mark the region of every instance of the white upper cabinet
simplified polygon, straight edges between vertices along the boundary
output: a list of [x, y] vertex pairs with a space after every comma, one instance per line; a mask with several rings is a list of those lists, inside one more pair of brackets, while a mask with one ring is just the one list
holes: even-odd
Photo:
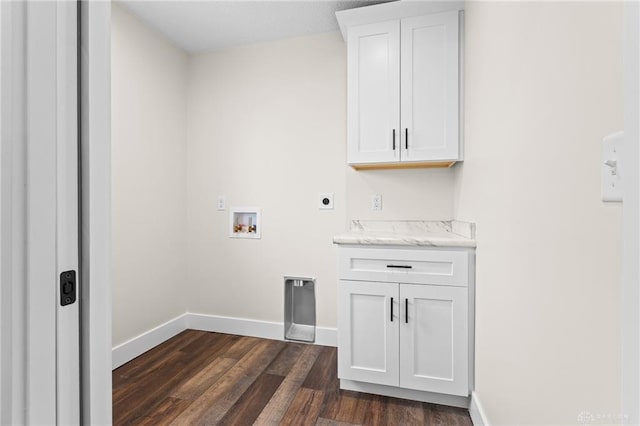
[[403, 19], [401, 23], [401, 122], [403, 142], [401, 154], [401, 161], [446, 161], [459, 159], [459, 130], [458, 47], [458, 11]]
[[400, 160], [399, 144], [400, 108], [400, 21], [391, 21], [354, 27], [349, 33], [348, 46], [348, 73], [349, 77], [348, 88], [348, 118], [353, 119], [348, 126], [348, 163], [373, 163], [396, 162]]
[[[459, 59], [460, 53], [459, 25], [460, 13], [458, 9], [406, 17], [408, 6], [387, 4], [340, 12], [337, 16], [347, 40], [348, 56], [348, 163], [355, 168], [373, 168], [447, 166], [461, 160], [460, 121]], [[400, 18], [385, 20], [380, 17], [395, 14]], [[373, 15], [377, 8], [381, 11]]]

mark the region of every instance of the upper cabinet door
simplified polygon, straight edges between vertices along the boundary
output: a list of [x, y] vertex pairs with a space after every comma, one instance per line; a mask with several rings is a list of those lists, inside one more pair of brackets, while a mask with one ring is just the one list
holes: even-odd
[[444, 13], [408, 18], [401, 20], [401, 65], [402, 161], [432, 161], [459, 160], [459, 15], [458, 10]]
[[350, 27], [348, 37], [348, 164], [399, 162], [400, 156], [400, 22], [396, 20], [386, 22]]

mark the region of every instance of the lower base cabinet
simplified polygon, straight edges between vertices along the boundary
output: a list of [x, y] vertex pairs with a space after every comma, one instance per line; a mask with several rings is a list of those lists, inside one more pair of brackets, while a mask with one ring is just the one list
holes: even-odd
[[469, 289], [466, 282], [462, 285], [443, 285], [404, 283], [400, 280], [393, 282], [340, 279], [338, 294], [338, 376], [341, 380], [395, 387], [401, 389], [464, 397], [470, 395], [470, 380]]

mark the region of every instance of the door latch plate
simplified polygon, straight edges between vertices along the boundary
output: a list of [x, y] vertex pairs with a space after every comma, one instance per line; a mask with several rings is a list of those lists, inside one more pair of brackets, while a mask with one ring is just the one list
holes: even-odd
[[60, 273], [60, 302], [61, 306], [69, 305], [75, 303], [76, 299], [77, 290], [76, 279], [76, 271], [71, 270]]

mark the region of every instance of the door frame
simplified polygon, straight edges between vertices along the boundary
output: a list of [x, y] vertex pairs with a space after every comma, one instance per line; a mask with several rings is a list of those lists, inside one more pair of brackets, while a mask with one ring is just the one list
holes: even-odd
[[85, 290], [82, 294], [81, 327], [82, 344], [81, 357], [83, 424], [110, 425], [112, 421], [112, 320], [111, 245], [111, 108], [110, 100], [111, 74], [110, 28], [111, 18], [111, 5], [109, 1], [80, 0], [80, 65], [81, 93], [80, 97], [81, 123], [80, 149], [81, 187], [80, 195], [81, 211], [81, 260], [80, 275]]
[[[52, 342], [50, 317], [56, 310], [50, 299], [56, 296], [59, 267], [78, 267], [57, 264], [50, 254], [56, 252], [56, 180], [55, 174], [56, 140], [64, 141], [68, 136], [55, 127], [56, 98], [51, 93], [56, 84], [54, 75], [68, 71], [69, 61], [59, 60], [57, 72], [41, 71], [29, 74], [27, 66], [49, 65], [64, 36], [50, 36], [57, 31], [66, 29], [59, 19], [61, 11], [77, 5], [64, 1], [54, 3], [0, 2], [0, 144], [0, 424], [33, 424], [69, 423], [67, 418], [57, 418], [58, 389], [49, 385], [56, 374], [56, 363], [66, 355], [55, 356], [55, 350], [41, 352]], [[79, 272], [80, 285], [89, 291], [80, 292], [83, 343], [80, 358], [82, 397], [82, 417], [83, 424], [111, 425], [111, 348], [110, 205], [110, 2], [81, 0], [79, 5], [81, 37], [79, 46], [80, 96], [72, 95], [81, 101], [79, 159], [84, 166], [81, 170], [81, 247], [82, 265]], [[28, 241], [35, 238], [34, 229], [44, 231], [45, 241]], [[35, 94], [46, 99], [42, 102], [27, 102]], [[74, 160], [67, 150], [64, 155], [67, 160]], [[53, 177], [53, 183], [45, 181], [44, 176]], [[41, 165], [46, 169], [41, 174], [38, 169]], [[44, 305], [47, 315], [40, 311]], [[67, 233], [64, 227], [57, 232]], [[68, 99], [73, 106], [76, 99]], [[41, 49], [48, 49], [40, 56]]]
[[623, 205], [623, 286], [622, 290], [623, 326], [622, 405], [623, 415], [627, 424], [640, 424], [640, 175], [639, 171], [640, 161], [640, 78], [640, 4], [636, 2], [624, 2], [625, 35], [624, 56], [624, 114], [625, 152], [621, 159], [621, 167], [623, 171], [624, 198]]
[[80, 424], [79, 303], [61, 304], [59, 277], [63, 271], [78, 270], [77, 128], [77, 2], [58, 1], [40, 3], [26, 2], [1, 2], [0, 7], [0, 49], [2, 102], [0, 108], [0, 129], [2, 136], [0, 147], [0, 218], [1, 250], [0, 314], [3, 318], [0, 333], [0, 422], [10, 424]]
[[26, 195], [24, 191], [15, 191], [14, 188], [24, 187], [26, 183], [25, 132], [25, 77], [24, 32], [12, 22], [24, 22], [26, 5], [21, 2], [0, 2], [0, 131], [1, 135], [0, 158], [0, 275], [0, 424], [25, 424], [26, 388], [25, 384], [26, 368], [25, 358], [26, 320], [24, 312], [26, 293], [25, 287], [26, 275]]

